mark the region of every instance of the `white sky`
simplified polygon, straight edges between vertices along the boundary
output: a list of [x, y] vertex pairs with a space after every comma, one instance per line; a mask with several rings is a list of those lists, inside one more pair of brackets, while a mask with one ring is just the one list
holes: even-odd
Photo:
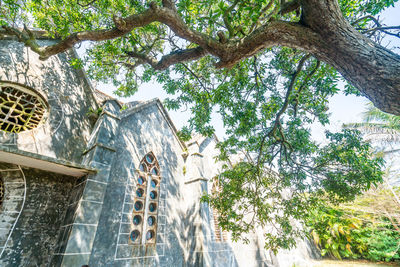
[[[330, 98], [330, 110], [331, 116], [329, 129], [338, 131], [343, 123], [353, 122], [357, 122], [361, 121], [361, 113], [365, 110], [365, 105], [368, 101], [365, 97], [347, 96], [340, 94]], [[167, 93], [162, 89], [160, 84], [154, 83], [148, 83], [140, 87], [138, 92], [134, 96], [127, 98], [119, 98], [122, 102], [141, 101], [152, 99], [157, 97], [163, 100], [168, 97]], [[398, 1], [394, 8], [390, 8], [381, 14], [380, 17], [385, 25], [391, 26], [400, 25], [400, 4]], [[175, 125], [179, 129], [186, 124], [190, 116], [190, 111], [182, 109], [178, 111], [170, 111], [169, 113]], [[212, 120], [212, 123], [216, 130], [216, 134], [221, 140], [224, 136], [223, 124], [219, 114], [214, 113]], [[113, 95], [112, 92], [116, 90], [112, 85], [99, 83], [96, 88], [108, 94]], [[312, 127], [313, 136], [318, 140], [323, 140], [324, 136], [324, 129], [317, 126]], [[391, 38], [387, 40], [390, 42], [389, 47], [395, 46], [400, 47], [400, 39]], [[84, 53], [84, 49], [80, 49], [79, 54]]]

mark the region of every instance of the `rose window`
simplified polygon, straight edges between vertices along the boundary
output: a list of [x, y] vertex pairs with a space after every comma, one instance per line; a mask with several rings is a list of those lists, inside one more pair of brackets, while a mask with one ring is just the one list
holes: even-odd
[[16, 133], [33, 129], [37, 127], [45, 118], [48, 108], [45, 100], [37, 93], [30, 89], [17, 85], [9, 83], [0, 83], [0, 129], [7, 132]]

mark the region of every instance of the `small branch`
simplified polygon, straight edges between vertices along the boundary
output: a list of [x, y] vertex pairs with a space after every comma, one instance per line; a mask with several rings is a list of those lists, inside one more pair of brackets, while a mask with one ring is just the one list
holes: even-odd
[[369, 29], [357, 28], [364, 34], [373, 34], [377, 31], [380, 31], [386, 34], [400, 38], [400, 32], [396, 33], [393, 33], [388, 30], [400, 30], [400, 26], [383, 26], [379, 21], [379, 20], [371, 15], [367, 15], [367, 16], [362, 17], [351, 23], [353, 26], [359, 23], [364, 20], [368, 19], [374, 22], [376, 26], [377, 27]]
[[235, 1], [230, 7], [226, 9], [223, 15], [223, 20], [226, 27], [228, 31], [229, 35], [230, 38], [234, 36], [234, 32], [228, 17], [230, 12], [232, 12], [232, 11], [238, 3], [239, 1], [240, 0], [235, 0]]
[[206, 86], [203, 83], [198, 75], [195, 74], [187, 65], [182, 63], [182, 64], [191, 74], [198, 82], [202, 88], [206, 91], [207, 95], [211, 98], [210, 93]]
[[270, 0], [266, 6], [262, 9], [257, 19], [252, 25], [250, 28], [249, 32], [247, 33], [249, 33], [253, 32], [257, 25], [261, 16], [267, 11], [269, 10], [274, 2], [273, 0]]
[[282, 107], [281, 108], [278, 112], [276, 116], [273, 128], [272, 128], [268, 134], [270, 136], [276, 137], [275, 133], [278, 130], [282, 139], [281, 142], [289, 144], [285, 141], [283, 132], [282, 131], [282, 126], [280, 120], [281, 116], [282, 116], [288, 107], [290, 101], [290, 97], [292, 92], [294, 88], [295, 83], [299, 75], [300, 74], [305, 63], [311, 56], [311, 54], [306, 54], [308, 55], [303, 56], [299, 62], [296, 70], [293, 74], [288, 87], [287, 92], [286, 90], [285, 100]]
[[319, 68], [321, 64], [321, 63], [318, 59], [316, 65], [311, 72], [307, 74], [306, 78], [305, 78], [303, 83], [300, 87], [296, 94], [294, 109], [294, 115], [296, 118], [297, 114], [297, 111], [299, 100], [300, 95], [302, 91], [308, 83], [312, 76], [316, 73]]

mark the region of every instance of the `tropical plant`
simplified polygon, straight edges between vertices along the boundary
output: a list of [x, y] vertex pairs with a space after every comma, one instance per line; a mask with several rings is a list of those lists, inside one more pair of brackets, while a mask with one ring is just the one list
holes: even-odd
[[[330, 206], [320, 207], [310, 213], [307, 221], [307, 225], [310, 230], [310, 237], [314, 243], [320, 250], [322, 256], [333, 257], [339, 259], [345, 258], [356, 259], [361, 258], [376, 261], [400, 261], [400, 205], [389, 190], [381, 187], [372, 189], [352, 202], [335, 206]], [[400, 193], [400, 188], [395, 188], [396, 194]]]
[[[383, 112], [372, 105], [372, 103], [368, 103], [366, 111], [362, 115], [364, 122], [360, 123], [352, 123], [344, 124], [344, 127], [358, 129], [364, 134], [364, 138], [371, 141], [389, 144], [393, 144], [400, 143], [400, 116], [393, 115]], [[394, 151], [390, 150], [385, 153], [393, 153], [399, 150]]]

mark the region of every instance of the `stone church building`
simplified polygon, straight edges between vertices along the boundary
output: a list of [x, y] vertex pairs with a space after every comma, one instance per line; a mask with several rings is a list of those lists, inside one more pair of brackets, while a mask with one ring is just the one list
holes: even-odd
[[[232, 242], [228, 233], [222, 232], [217, 223], [218, 215], [208, 205], [198, 201], [201, 195], [212, 190], [212, 178], [218, 175], [220, 167], [214, 160], [216, 139], [197, 136], [185, 144], [178, 138], [177, 131], [166, 110], [158, 99], [145, 102], [134, 102], [124, 104], [94, 89], [82, 69], [73, 69], [68, 62], [77, 57], [74, 50], [41, 61], [36, 54], [11, 38], [3, 37], [0, 41], [0, 266], [8, 267], [15, 266], [164, 266], [168, 267], [183, 266], [291, 266], [302, 263], [309, 255], [303, 242], [300, 248], [290, 251], [283, 251], [275, 255], [264, 249], [263, 230], [249, 235], [250, 243]], [[41, 44], [50, 44], [52, 40], [40, 39]]]

